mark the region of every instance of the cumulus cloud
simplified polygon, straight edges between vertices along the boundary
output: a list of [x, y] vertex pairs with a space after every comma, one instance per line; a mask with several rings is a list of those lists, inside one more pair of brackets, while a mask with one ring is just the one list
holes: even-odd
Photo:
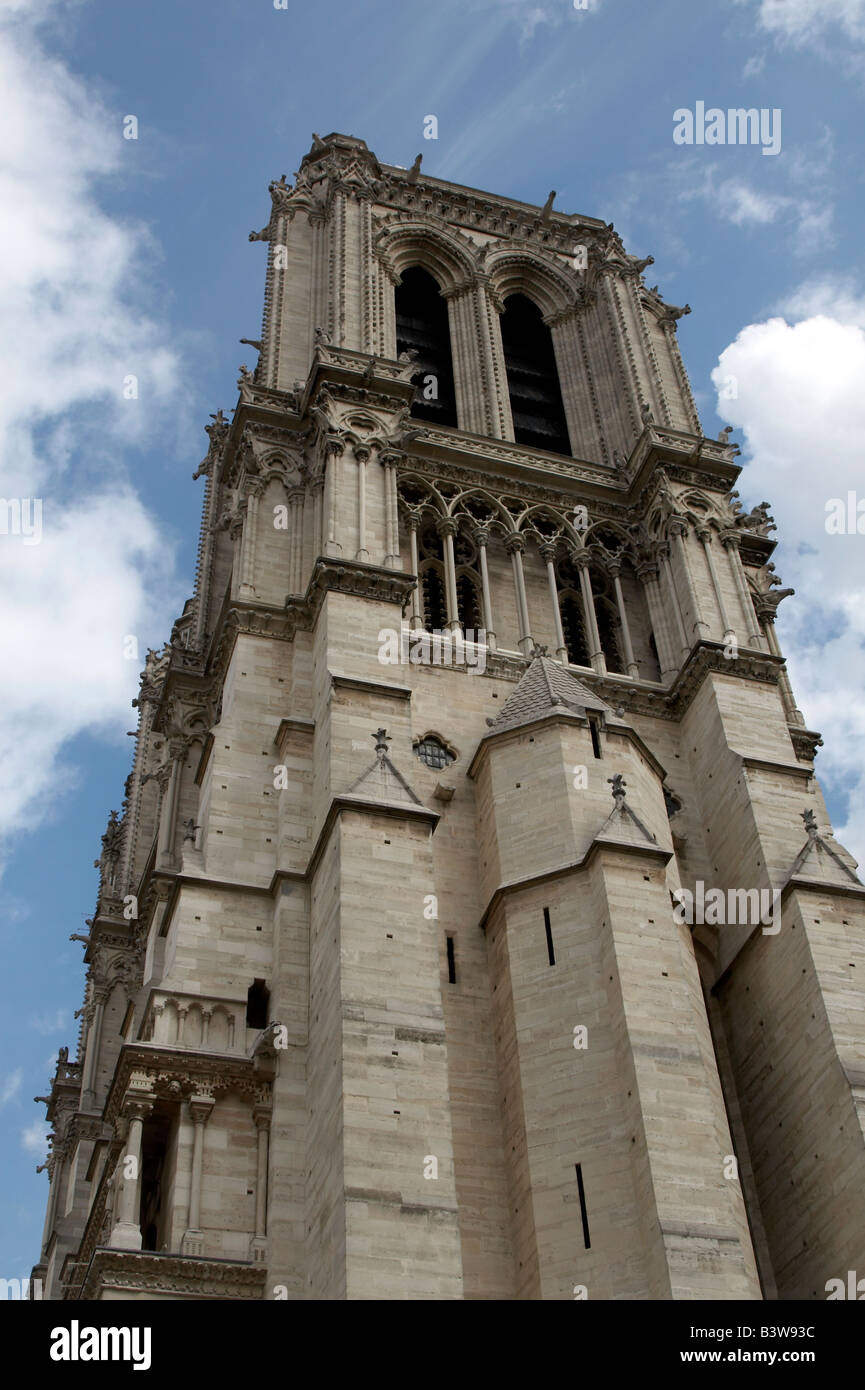
[[177, 401], [178, 360], [165, 326], [150, 319], [136, 296], [145, 292], [156, 251], [146, 229], [107, 215], [98, 199], [107, 179], [125, 174], [121, 114], [109, 111], [87, 92], [84, 83], [42, 46], [39, 25], [51, 7], [18, 0], [0, 10], [0, 199], [5, 209], [0, 241], [0, 380], [0, 625], [4, 631], [0, 700], [0, 834], [31, 827], [44, 818], [77, 774], [60, 762], [65, 743], [85, 731], [115, 736], [129, 716], [139, 663], [123, 656], [125, 636], [151, 636], [165, 626], [180, 594], [168, 591], [173, 562], [167, 544], [125, 472], [122, 461]]
[[[865, 534], [831, 534], [826, 527], [831, 499], [846, 499], [850, 491], [865, 500], [862, 465], [865, 449], [865, 297], [848, 281], [825, 279], [803, 284], [766, 320], [747, 325], [722, 353], [712, 379], [719, 391], [718, 414], [745, 433], [744, 468], [739, 487], [748, 503], [769, 499], [779, 529], [776, 561], [785, 585], [797, 588], [797, 598], [783, 603], [779, 611], [779, 634], [789, 661], [795, 691], [807, 724], [824, 732], [825, 746], [818, 757], [818, 772], [829, 789], [847, 801], [848, 813], [836, 833], [862, 863], [865, 858]], [[737, 399], [722, 398], [722, 388], [729, 377], [736, 379]]]
[[738, 4], [753, 7], [759, 31], [770, 36], [778, 47], [792, 47], [811, 51], [851, 76], [861, 79], [865, 70], [865, 0], [736, 0]]
[[20, 1090], [23, 1078], [23, 1070], [20, 1068], [11, 1073], [3, 1082], [0, 1082], [0, 1105], [3, 1105], [15, 1098]]
[[44, 1155], [47, 1148], [47, 1142], [50, 1131], [48, 1124], [41, 1121], [35, 1121], [20, 1132], [21, 1142], [23, 1148], [34, 1154]]

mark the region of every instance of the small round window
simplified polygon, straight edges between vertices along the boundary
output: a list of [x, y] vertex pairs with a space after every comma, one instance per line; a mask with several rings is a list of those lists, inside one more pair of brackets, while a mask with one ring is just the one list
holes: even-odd
[[415, 744], [415, 752], [419, 759], [429, 767], [438, 770], [443, 768], [455, 761], [455, 756], [440, 739], [433, 735], [428, 735]]

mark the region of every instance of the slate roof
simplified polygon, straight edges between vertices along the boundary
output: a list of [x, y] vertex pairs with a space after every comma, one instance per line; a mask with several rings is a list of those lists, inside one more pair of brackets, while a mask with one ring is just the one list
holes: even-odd
[[562, 708], [584, 718], [588, 709], [612, 716], [612, 709], [559, 663], [546, 656], [538, 655], [533, 660], [496, 718], [490, 721], [490, 734], [513, 729], [532, 722]]

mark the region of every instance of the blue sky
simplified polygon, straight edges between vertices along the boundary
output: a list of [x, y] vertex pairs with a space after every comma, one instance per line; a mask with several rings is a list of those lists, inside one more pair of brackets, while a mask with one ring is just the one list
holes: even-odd
[[[5, 329], [0, 347], [0, 495], [43, 498], [42, 543], [0, 535], [0, 783], [2, 983], [0, 1277], [24, 1276], [38, 1255], [46, 1189], [42, 1111], [30, 1098], [45, 1091], [59, 1045], [75, 1046], [83, 983], [80, 945], [67, 941], [94, 909], [99, 840], [129, 769], [138, 663], [123, 658], [124, 637], [158, 648], [191, 588], [202, 486], [190, 478], [205, 450], [208, 413], [235, 405], [237, 366], [250, 355], [236, 340], [259, 335], [265, 247], [246, 238], [268, 220], [268, 181], [296, 169], [314, 131], [357, 134], [386, 162], [408, 165], [422, 150], [424, 172], [541, 204], [555, 187], [557, 208], [612, 220], [632, 252], [656, 257], [647, 277], [672, 304], [692, 304], [678, 334], [707, 434], [733, 423], [746, 467], [739, 487], [747, 503], [769, 499], [779, 526], [778, 571], [800, 594], [782, 607], [779, 628], [806, 721], [826, 738], [818, 760], [838, 835], [858, 858], [865, 857], [864, 536], [826, 536], [826, 500], [865, 486], [865, 311], [861, 259], [865, 0], [591, 1], [584, 12], [567, 0], [373, 0], [274, 7], [273, 0], [81, 0], [61, 7], [39, 0], [0, 3], [0, 317]], [[766, 158], [758, 146], [676, 146], [673, 111], [715, 106], [781, 109], [782, 152]], [[123, 116], [138, 118], [138, 140], [122, 139]], [[728, 375], [737, 378], [736, 399], [716, 399]], [[422, 138], [426, 115], [438, 116], [438, 140]], [[123, 378], [138, 377], [138, 399], [123, 399]]]

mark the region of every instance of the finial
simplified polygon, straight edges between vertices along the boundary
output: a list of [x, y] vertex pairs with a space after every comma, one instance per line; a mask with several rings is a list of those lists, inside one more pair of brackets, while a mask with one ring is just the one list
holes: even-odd
[[548, 645], [534, 644], [530, 653], [530, 659], [533, 660], [538, 657], [548, 657]]
[[385, 728], [379, 728], [373, 736], [376, 741], [375, 748], [381, 762], [388, 752], [388, 745], [391, 740], [387, 734]]
[[804, 824], [810, 840], [816, 839], [818, 832], [818, 828], [814, 811], [811, 809], [806, 809], [801, 815]]
[[190, 842], [194, 844], [197, 830], [201, 827], [195, 824], [193, 816], [184, 822], [184, 835], [183, 840], [184, 844]]
[[607, 779], [611, 786], [616, 810], [621, 810], [626, 797], [626, 783], [623, 774], [618, 773]]

